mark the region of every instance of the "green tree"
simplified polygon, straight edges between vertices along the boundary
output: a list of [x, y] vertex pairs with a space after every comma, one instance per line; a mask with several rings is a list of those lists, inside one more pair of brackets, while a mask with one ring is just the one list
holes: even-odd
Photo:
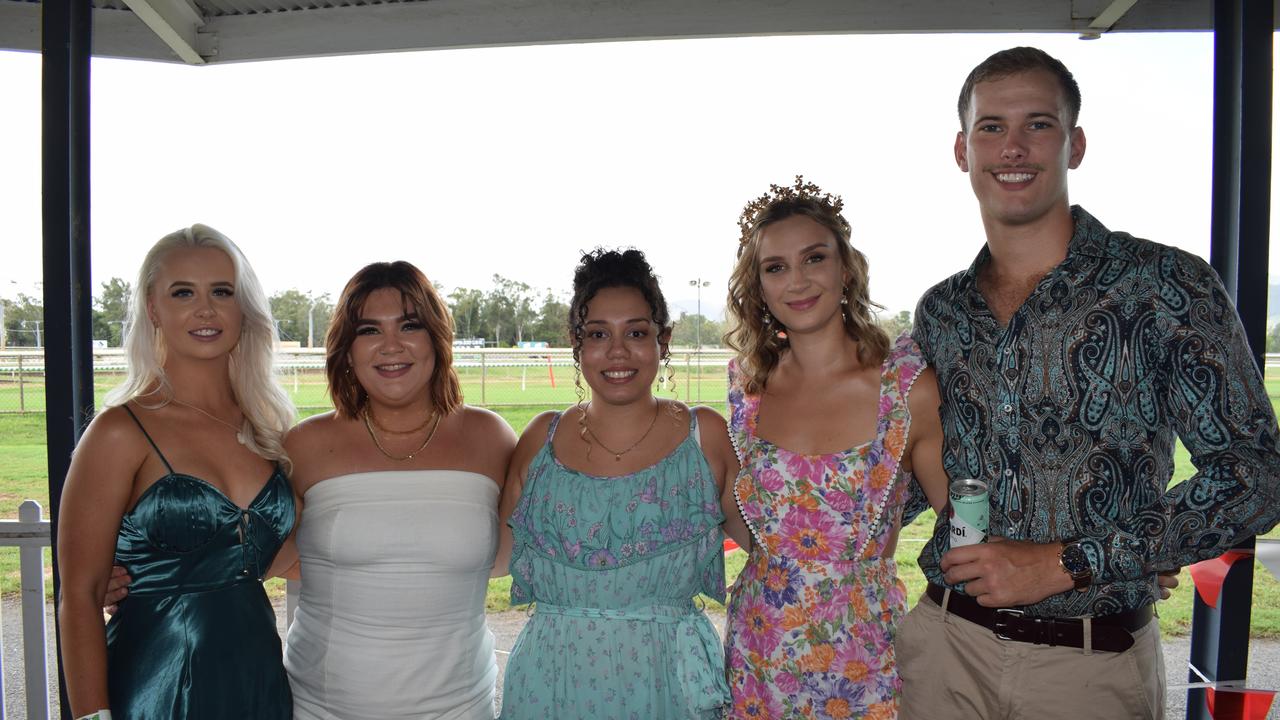
[[132, 292], [131, 284], [120, 278], [114, 277], [101, 284], [101, 291], [98, 297], [94, 299], [94, 306], [92, 310], [92, 336], [94, 340], [105, 340], [110, 347], [121, 347], [123, 343], [123, 325], [127, 315]]
[[888, 334], [891, 341], [896, 339], [904, 332], [912, 329], [912, 320], [910, 311], [901, 311], [887, 318], [882, 317], [877, 320], [882, 328]]
[[1270, 353], [1280, 353], [1280, 323], [1277, 324], [1271, 328], [1266, 338], [1265, 348], [1265, 352]]
[[552, 346], [562, 347], [568, 345], [568, 335], [567, 324], [569, 308], [551, 289], [547, 289], [543, 298], [541, 306], [537, 311], [537, 317], [528, 332], [528, 339], [547, 342]]
[[334, 308], [327, 293], [313, 297], [296, 289], [290, 289], [272, 295], [269, 299], [272, 314], [278, 325], [281, 340], [290, 341], [298, 341], [303, 347], [323, 346], [323, 338], [331, 319]]
[[464, 288], [457, 288], [448, 295], [447, 299], [455, 327], [455, 336], [461, 338], [474, 338], [483, 335], [484, 331], [483, 313], [485, 300], [484, 293], [476, 289]]
[[723, 324], [705, 317], [698, 314], [689, 314], [682, 312], [673, 329], [671, 345], [682, 347], [695, 347], [700, 343], [703, 348], [722, 346]]
[[43, 345], [43, 308], [40, 300], [20, 292], [16, 300], [0, 298], [0, 302], [3, 306], [3, 320], [5, 345], [11, 347], [35, 347]]
[[483, 310], [484, 326], [489, 333], [488, 337], [494, 346], [507, 347], [524, 339], [525, 330], [532, 325], [538, 316], [533, 304], [533, 289], [525, 283], [505, 278], [497, 274], [492, 276], [493, 287], [484, 297]]

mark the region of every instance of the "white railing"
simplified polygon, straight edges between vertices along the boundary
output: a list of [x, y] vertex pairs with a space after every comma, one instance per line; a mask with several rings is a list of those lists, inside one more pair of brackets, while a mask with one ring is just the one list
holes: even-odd
[[[47, 643], [45, 585], [43, 549], [51, 544], [50, 523], [42, 518], [42, 506], [34, 500], [26, 500], [19, 506], [19, 520], [0, 520], [0, 546], [19, 547], [20, 560], [22, 623], [22, 648], [25, 677], [25, 717], [31, 720], [49, 720], [48, 670], [46, 660]], [[0, 720], [5, 719], [3, 661], [0, 657]]]

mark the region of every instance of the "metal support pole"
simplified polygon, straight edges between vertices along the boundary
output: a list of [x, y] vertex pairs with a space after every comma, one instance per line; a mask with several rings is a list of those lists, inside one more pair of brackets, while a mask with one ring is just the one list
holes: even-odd
[[[1270, 212], [1273, 0], [1215, 0], [1214, 151], [1211, 263], [1235, 301], [1257, 367], [1264, 368], [1267, 302], [1267, 278]], [[1211, 681], [1246, 680], [1254, 562], [1235, 562], [1224, 581], [1216, 609], [1206, 605], [1195, 595], [1189, 663]], [[1218, 693], [1216, 700], [1217, 717], [1236, 717], [1243, 711], [1243, 696], [1236, 693]], [[1186, 715], [1189, 720], [1211, 720], [1203, 690], [1189, 690]], [[1236, 547], [1252, 550], [1255, 540], [1249, 537]], [[1196, 683], [1202, 679], [1189, 671], [1189, 680]]]
[[[90, 131], [90, 73], [92, 6], [87, 0], [54, 0], [42, 3], [42, 144], [44, 309], [46, 321], [45, 356], [47, 440], [51, 533], [56, 544], [61, 494], [72, 451], [93, 412], [93, 396], [90, 313], [91, 295], [89, 225], [90, 216], [89, 153]], [[72, 718], [59, 660], [62, 718]], [[53, 590], [56, 598], [60, 589], [58, 556], [53, 553]], [[58, 652], [61, 659], [61, 638], [58, 632]]]
[[17, 355], [18, 381], [20, 408], [20, 414], [25, 414], [25, 383], [23, 363], [23, 355]]

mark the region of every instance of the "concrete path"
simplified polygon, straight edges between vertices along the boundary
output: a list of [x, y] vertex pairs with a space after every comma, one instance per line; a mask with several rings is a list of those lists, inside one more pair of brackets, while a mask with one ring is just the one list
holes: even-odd
[[[21, 654], [21, 612], [19, 600], [15, 597], [0, 601], [0, 631], [3, 642], [4, 708], [3, 719], [8, 720], [26, 720], [24, 675]], [[1249, 686], [1258, 688], [1280, 689], [1280, 640], [1255, 640], [1250, 645]], [[495, 635], [499, 669], [499, 693], [508, 653], [528, 617], [522, 610], [489, 614], [488, 619], [489, 627]], [[1185, 637], [1165, 640], [1163, 647], [1169, 683], [1175, 687], [1185, 682], [1189, 643]], [[1165, 697], [1168, 720], [1179, 720], [1185, 716], [1185, 689], [1170, 689]], [[47, 655], [50, 673], [54, 667], [52, 607], [48, 609], [47, 623], [50, 640]], [[52, 708], [57, 708], [56, 677], [50, 677], [49, 688]], [[723, 634], [724, 618], [723, 613], [708, 613], [719, 631]], [[1267, 720], [1280, 720], [1280, 698], [1276, 699]], [[277, 605], [278, 624], [283, 635], [284, 629], [284, 611], [282, 602]]]

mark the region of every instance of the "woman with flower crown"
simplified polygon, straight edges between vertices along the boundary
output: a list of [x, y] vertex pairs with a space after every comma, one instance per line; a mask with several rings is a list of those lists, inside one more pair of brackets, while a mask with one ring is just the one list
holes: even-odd
[[741, 468], [732, 489], [751, 534], [749, 559], [730, 592], [726, 649], [733, 718], [895, 718], [900, 688], [894, 657], [894, 629], [906, 610], [905, 588], [897, 576], [893, 553], [910, 482], [919, 482], [935, 510], [945, 504], [947, 480], [940, 458], [941, 440], [936, 381], [908, 334], [892, 343], [875, 322], [869, 297], [867, 261], [850, 243], [850, 226], [841, 213], [842, 201], [798, 177], [793, 186], [771, 186], [770, 192], [748, 205], [740, 221], [742, 235], [730, 286], [728, 311], [734, 326], [726, 339], [739, 355], [729, 367], [730, 432]]
[[708, 720], [722, 717], [729, 699], [720, 640], [693, 598], [701, 593], [723, 600], [722, 503], [733, 501], [724, 488], [736, 464], [723, 419], [712, 410], [654, 397], [654, 380], [668, 352], [671, 318], [653, 271], [640, 251], [597, 251], [584, 255], [575, 273], [568, 323], [574, 358], [591, 392], [590, 402], [536, 417], [524, 432], [511, 463], [503, 502], [504, 532], [499, 568], [509, 548], [513, 604], [536, 602], [535, 611], [519, 637], [506, 666], [502, 717], [507, 720], [641, 718], [648, 720]]

